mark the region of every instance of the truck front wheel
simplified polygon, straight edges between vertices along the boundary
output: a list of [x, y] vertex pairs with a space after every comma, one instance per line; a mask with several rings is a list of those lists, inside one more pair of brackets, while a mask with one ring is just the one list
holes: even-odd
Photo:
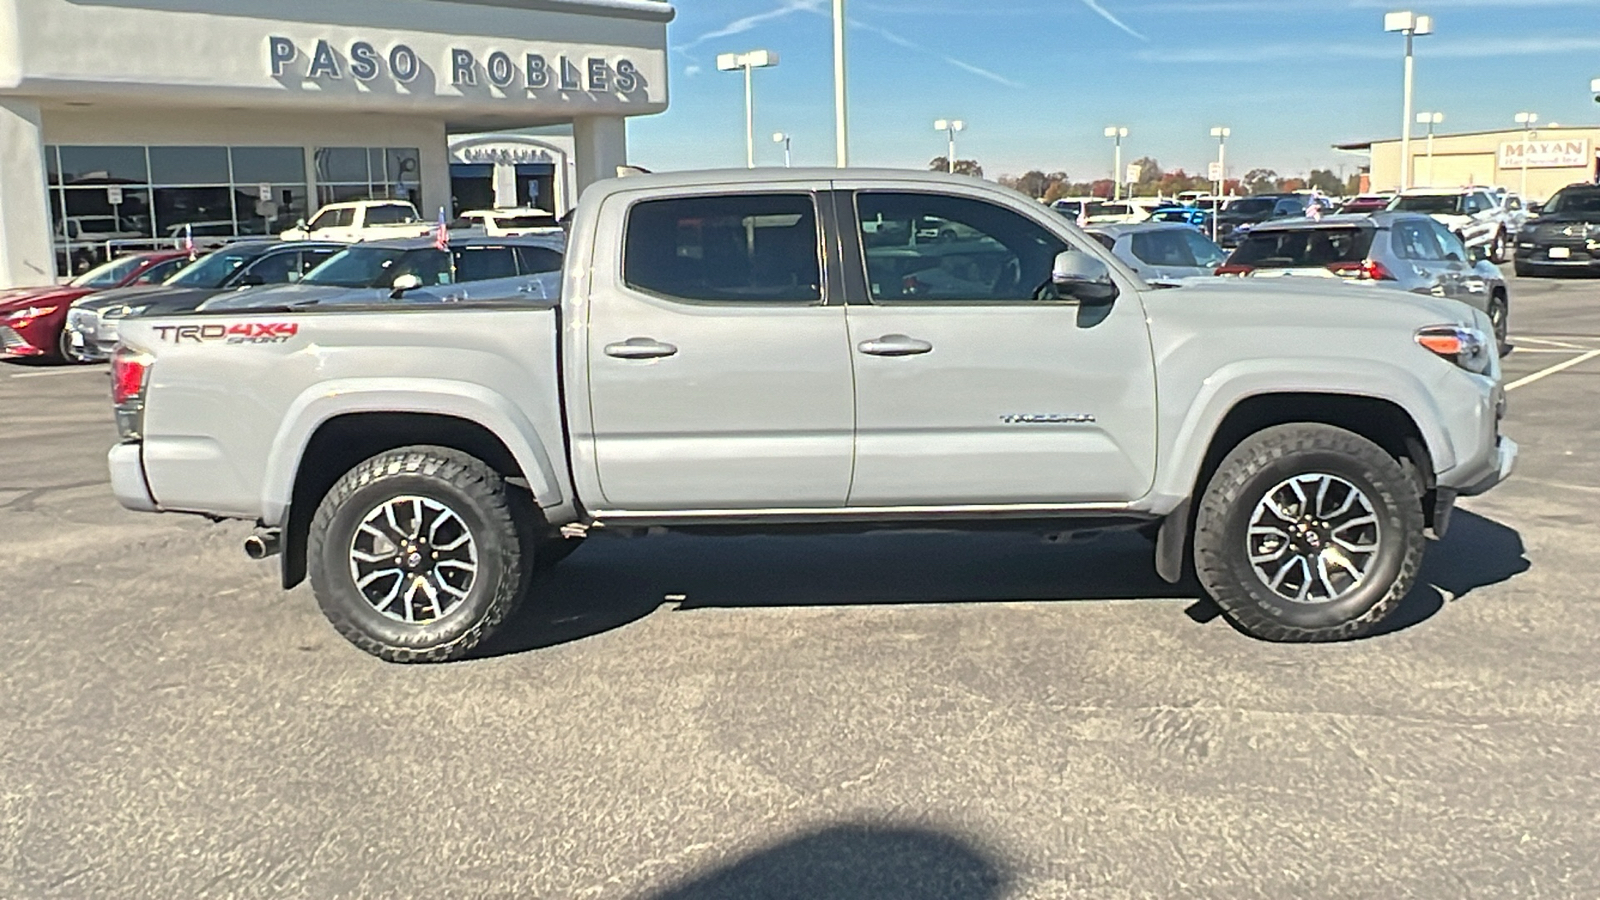
[[1202, 584], [1232, 621], [1253, 636], [1272, 641], [1328, 641], [1364, 636], [1394, 611], [1415, 581], [1425, 547], [1424, 524], [1419, 485], [1398, 460], [1363, 436], [1320, 423], [1275, 426], [1251, 435], [1225, 457], [1207, 486], [1197, 517], [1194, 544], [1196, 571]]
[[384, 452], [356, 466], [338, 481], [320, 503], [308, 533], [308, 572], [319, 606], [338, 632], [364, 651], [394, 663], [441, 662], [462, 658], [491, 635], [505, 620], [521, 597], [527, 573], [525, 527], [519, 527], [513, 498], [502, 476], [474, 457], [447, 447], [415, 446]]

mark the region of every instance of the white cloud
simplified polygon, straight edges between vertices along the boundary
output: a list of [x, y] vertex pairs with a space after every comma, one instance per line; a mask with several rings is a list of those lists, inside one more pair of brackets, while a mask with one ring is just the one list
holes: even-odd
[[[1158, 51], [1141, 51], [1137, 56], [1140, 60], [1183, 63], [1228, 63], [1297, 60], [1313, 61], [1334, 58], [1357, 59], [1390, 59], [1396, 56], [1394, 48], [1382, 42], [1369, 43], [1327, 44], [1314, 45], [1315, 52], [1310, 54], [1305, 43], [1255, 44], [1243, 46], [1199, 46]], [[1600, 51], [1600, 38], [1556, 36], [1517, 38], [1438, 40], [1430, 39], [1418, 48], [1418, 57], [1465, 59], [1532, 56]]]
[[692, 77], [702, 73], [702, 67], [697, 64], [690, 64], [684, 67], [683, 73], [685, 76]]
[[1096, 0], [1080, 0], [1083, 4], [1102, 18], [1126, 33], [1142, 41], [1148, 40], [1145, 36], [1131, 28], [1115, 15], [1106, 9]]
[[784, 18], [798, 12], [820, 12], [825, 0], [786, 0], [777, 7], [768, 11], [738, 18], [716, 29], [702, 34], [676, 49], [688, 50], [708, 41], [747, 32], [768, 22]]

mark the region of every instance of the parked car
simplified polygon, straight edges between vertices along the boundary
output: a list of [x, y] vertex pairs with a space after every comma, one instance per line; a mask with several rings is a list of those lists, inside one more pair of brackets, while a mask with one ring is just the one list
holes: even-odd
[[1490, 259], [1496, 262], [1507, 260], [1514, 234], [1506, 212], [1489, 190], [1481, 188], [1452, 189], [1418, 188], [1402, 192], [1391, 201], [1388, 210], [1427, 214], [1456, 234], [1468, 248], [1485, 247]]
[[1121, 225], [1091, 226], [1086, 230], [1138, 275], [1153, 284], [1171, 283], [1183, 278], [1212, 275], [1228, 254], [1193, 226], [1185, 223], [1151, 222]]
[[497, 237], [558, 232], [560, 228], [557, 217], [549, 211], [529, 207], [519, 208], [474, 210], [461, 213], [454, 227], [476, 228], [491, 237]]
[[1203, 232], [1209, 233], [1213, 216], [1210, 212], [1193, 206], [1179, 206], [1175, 205], [1162, 207], [1153, 210], [1148, 221], [1155, 222], [1186, 224]]
[[1087, 216], [1087, 224], [1126, 224], [1144, 221], [1150, 217], [1150, 211], [1141, 203], [1130, 200], [1126, 201], [1104, 201], [1096, 208], [1091, 209]]
[[1310, 194], [1282, 193], [1254, 195], [1240, 198], [1228, 204], [1218, 216], [1217, 229], [1217, 241], [1222, 248], [1230, 249], [1236, 246], [1253, 228], [1262, 223], [1278, 219], [1302, 217], [1305, 213], [1311, 198]]
[[511, 292], [532, 299], [550, 298], [559, 292], [559, 279], [551, 275], [561, 269], [565, 239], [560, 232], [552, 235], [529, 235], [500, 238], [470, 237], [452, 239], [449, 252], [438, 249], [431, 238], [361, 243], [345, 247], [293, 284], [213, 296], [196, 309], [206, 311], [384, 302], [403, 299], [412, 302], [459, 302], [484, 298], [494, 299]]
[[[423, 307], [398, 316], [374, 309], [236, 311], [128, 319], [112, 371], [120, 442], [108, 456], [113, 493], [129, 509], [197, 513], [258, 523], [246, 550], [258, 558], [279, 555], [286, 588], [306, 578], [333, 627], [362, 650], [398, 663], [461, 659], [513, 619], [534, 572], [562, 558], [583, 535], [675, 528], [762, 532], [821, 527], [1140, 529], [1155, 535], [1155, 570], [1176, 583], [1190, 555], [1200, 584], [1241, 629], [1273, 641], [1331, 641], [1370, 633], [1398, 609], [1415, 582], [1430, 525], [1442, 532], [1457, 497], [1484, 492], [1511, 473], [1518, 448], [1499, 433], [1503, 383], [1484, 313], [1442, 298], [1344, 287], [1317, 279], [1189, 279], [1180, 287], [1152, 290], [1098, 243], [1030, 198], [974, 178], [890, 170], [758, 169], [601, 180], [584, 191], [571, 232], [575, 252], [560, 301]], [[866, 246], [860, 221], [913, 223], [931, 218], [982, 233], [982, 240]]]
[[1540, 277], [1562, 272], [1600, 273], [1600, 185], [1580, 183], [1561, 188], [1545, 203], [1538, 215], [1527, 222], [1518, 235], [1514, 258], [1514, 270], [1519, 277]]
[[1395, 195], [1390, 193], [1376, 193], [1374, 194], [1364, 194], [1348, 199], [1338, 207], [1338, 212], [1342, 214], [1360, 214], [1381, 211], [1387, 209]]
[[283, 240], [312, 240], [350, 243], [421, 236], [429, 234], [437, 227], [436, 223], [424, 221], [410, 202], [391, 200], [368, 200], [332, 204], [322, 207], [311, 220], [281, 234]]
[[1086, 220], [1096, 214], [1107, 201], [1102, 198], [1094, 197], [1060, 198], [1051, 204], [1052, 209], [1074, 220]]
[[64, 284], [0, 291], [0, 357], [38, 357], [55, 360], [70, 360], [64, 327], [71, 304], [76, 300], [99, 290], [140, 285], [157, 285], [191, 261], [185, 251], [160, 251], [127, 255], [109, 261]]
[[[1531, 210], [1520, 195], [1503, 189], [1498, 189], [1490, 194], [1499, 206], [1506, 225], [1506, 233], [1508, 241], [1514, 244], [1517, 236], [1532, 216]], [[1501, 257], [1500, 261], [1505, 261], [1514, 249], [1508, 244], [1506, 255]]]
[[1301, 219], [1266, 223], [1254, 228], [1216, 274], [1256, 277], [1307, 276], [1395, 288], [1413, 293], [1457, 299], [1485, 313], [1501, 351], [1508, 350], [1509, 291], [1500, 270], [1488, 260], [1482, 248], [1468, 249], [1455, 234], [1428, 215], [1384, 211], [1370, 214], [1338, 214], [1317, 220]]
[[143, 285], [98, 292], [74, 301], [67, 315], [64, 351], [72, 361], [90, 362], [108, 359], [119, 340], [119, 322], [128, 316], [177, 314], [191, 311], [213, 296], [255, 287], [295, 283], [316, 266], [348, 245], [329, 242], [287, 242], [268, 240], [234, 242], [197, 260], [159, 285]]

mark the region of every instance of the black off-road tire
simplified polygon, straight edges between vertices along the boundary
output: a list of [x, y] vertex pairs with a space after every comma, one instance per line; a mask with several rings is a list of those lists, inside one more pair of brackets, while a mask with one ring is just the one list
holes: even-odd
[[[520, 602], [531, 568], [532, 503], [478, 458], [457, 450], [434, 446], [411, 446], [383, 453], [364, 461], [341, 477], [320, 503], [309, 529], [307, 548], [309, 578], [320, 607], [334, 628], [354, 645], [379, 658], [396, 663], [446, 662], [463, 658], [496, 631]], [[389, 499], [413, 495], [441, 502], [459, 517], [476, 543], [478, 570], [464, 599], [438, 619], [421, 624], [397, 621], [378, 611], [358, 588], [349, 563], [352, 540], [364, 517]]]
[[[1414, 584], [1426, 545], [1420, 483], [1415, 473], [1374, 443], [1350, 431], [1327, 425], [1306, 423], [1270, 427], [1248, 437], [1223, 459], [1205, 490], [1196, 519], [1193, 560], [1201, 584], [1230, 619], [1247, 633], [1270, 642], [1319, 642], [1349, 639], [1370, 633], [1396, 609]], [[1258, 504], [1274, 487], [1296, 475], [1329, 474], [1349, 482], [1366, 495], [1380, 524], [1378, 548], [1364, 578], [1338, 596], [1323, 602], [1295, 602], [1275, 594], [1251, 564], [1247, 542], [1251, 518]]]

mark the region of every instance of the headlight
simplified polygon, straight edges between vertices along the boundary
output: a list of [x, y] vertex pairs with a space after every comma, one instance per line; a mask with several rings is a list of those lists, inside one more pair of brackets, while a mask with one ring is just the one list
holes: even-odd
[[148, 308], [149, 304], [138, 306], [130, 306], [126, 305], [119, 307], [114, 307], [104, 310], [101, 314], [103, 318], [112, 319], [135, 316], [141, 315]]
[[1488, 370], [1493, 358], [1489, 341], [1482, 332], [1472, 328], [1452, 325], [1426, 327], [1418, 330], [1415, 335], [1416, 342], [1426, 349], [1468, 371], [1477, 374], [1482, 374]]
[[0, 317], [3, 320], [13, 324], [25, 323], [34, 319], [56, 312], [57, 306], [33, 306], [24, 309], [11, 312]]

